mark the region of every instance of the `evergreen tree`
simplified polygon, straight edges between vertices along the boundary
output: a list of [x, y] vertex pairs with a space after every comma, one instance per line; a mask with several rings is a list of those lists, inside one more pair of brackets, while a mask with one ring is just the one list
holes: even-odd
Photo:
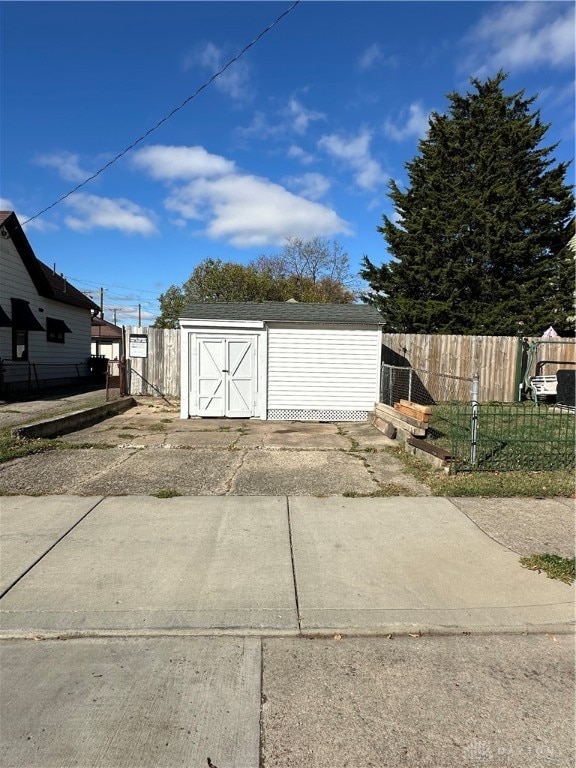
[[569, 163], [557, 163], [552, 155], [557, 145], [540, 147], [549, 125], [542, 124], [538, 110], [531, 111], [536, 97], [526, 98], [523, 91], [507, 96], [502, 87], [507, 75], [502, 72], [484, 82], [472, 78], [473, 91], [463, 96], [451, 92], [447, 114], [432, 113], [427, 137], [419, 142], [418, 155], [405, 165], [410, 183], [405, 192], [392, 180], [389, 194], [398, 215], [397, 223], [385, 216], [379, 230], [386, 240], [392, 260], [377, 267], [365, 255], [361, 275], [372, 289], [362, 298], [378, 307], [386, 322], [385, 330], [393, 332], [474, 334], [485, 335], [540, 335], [551, 323], [559, 333], [571, 333], [568, 317], [573, 314], [574, 265], [566, 250], [570, 220], [574, 209], [573, 197], [565, 179]]

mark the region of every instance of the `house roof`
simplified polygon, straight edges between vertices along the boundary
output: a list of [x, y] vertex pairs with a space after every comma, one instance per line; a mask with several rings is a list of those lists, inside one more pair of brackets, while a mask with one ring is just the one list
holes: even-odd
[[92, 320], [91, 339], [120, 340], [122, 337], [122, 329], [119, 327], [99, 317], [94, 317]]
[[37, 258], [14, 212], [10, 211], [0, 211], [0, 225], [6, 232], [12, 241], [22, 260], [39, 295], [62, 303], [95, 311], [99, 311], [99, 306], [71, 284], [67, 280]]
[[199, 303], [189, 303], [184, 309], [181, 320], [191, 319], [198, 320], [218, 320], [273, 321], [287, 323], [355, 324], [368, 325], [383, 325], [381, 314], [373, 307], [363, 304], [333, 304], [286, 302], [245, 302]]

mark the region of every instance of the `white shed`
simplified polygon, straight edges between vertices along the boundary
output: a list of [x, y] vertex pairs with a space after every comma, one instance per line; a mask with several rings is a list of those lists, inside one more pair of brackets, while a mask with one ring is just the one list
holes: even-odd
[[369, 305], [343, 304], [315, 304], [291, 302], [228, 303], [195, 303], [188, 305], [181, 320], [181, 418], [204, 417], [258, 418], [264, 420], [364, 421], [379, 397], [382, 319], [377, 310]]

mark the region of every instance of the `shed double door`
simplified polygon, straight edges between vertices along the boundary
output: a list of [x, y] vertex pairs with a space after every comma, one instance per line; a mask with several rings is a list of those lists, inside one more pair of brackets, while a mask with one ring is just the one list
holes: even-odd
[[206, 417], [231, 417], [242, 418], [255, 416], [256, 371], [256, 339], [252, 337], [235, 337], [223, 338], [198, 336], [197, 341], [196, 359], [197, 363], [196, 375], [198, 415]]

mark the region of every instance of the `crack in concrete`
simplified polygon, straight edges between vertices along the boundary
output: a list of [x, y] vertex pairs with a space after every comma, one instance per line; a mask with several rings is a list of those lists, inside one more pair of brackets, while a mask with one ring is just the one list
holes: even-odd
[[[236, 467], [234, 468], [230, 477], [224, 484], [224, 493], [221, 495], [232, 495], [231, 490], [235, 479], [242, 467], [246, 458], [248, 451], [244, 449], [241, 456], [239, 457], [239, 461]], [[236, 449], [240, 451], [242, 449]], [[225, 450], [230, 450], [228, 449], [222, 449]]]
[[286, 505], [288, 529], [290, 553], [291, 561], [294, 595], [298, 628], [300, 634], [302, 630], [298, 590], [296, 574], [296, 570], [294, 553], [292, 527], [290, 511], [290, 501], [288, 496], [286, 496]]
[[144, 449], [129, 449], [130, 451], [127, 455], [123, 456], [104, 469], [96, 473], [88, 479], [71, 485], [65, 486], [65, 493], [76, 493], [81, 494], [83, 489], [88, 485], [112, 472], [142, 450]]

